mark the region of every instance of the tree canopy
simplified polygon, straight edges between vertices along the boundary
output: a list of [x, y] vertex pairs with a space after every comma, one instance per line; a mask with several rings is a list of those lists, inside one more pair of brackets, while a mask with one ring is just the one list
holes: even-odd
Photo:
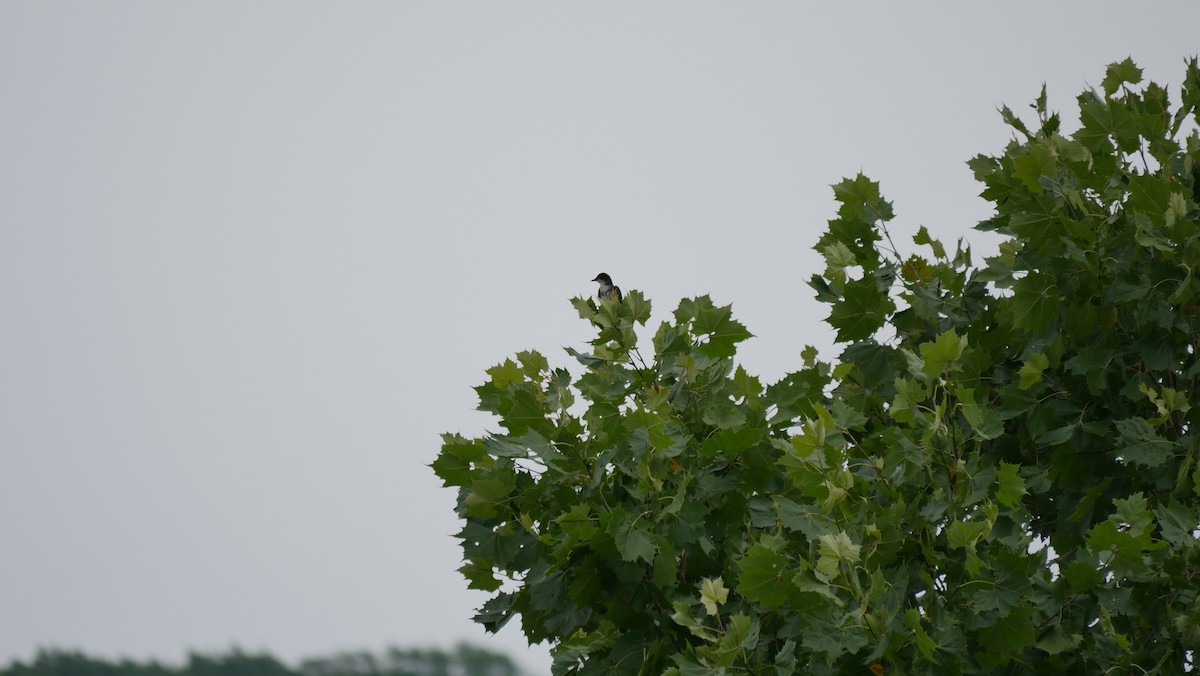
[[826, 265], [810, 282], [837, 336], [841, 356], [827, 363], [808, 347], [798, 369], [766, 385], [735, 362], [736, 346], [752, 334], [708, 296], [683, 300], [653, 335], [651, 358], [643, 358], [634, 326], [648, 323], [651, 301], [632, 289], [623, 303], [573, 298], [580, 317], [598, 328], [589, 352], [567, 348], [582, 369], [554, 368], [535, 350], [496, 365], [477, 389], [482, 410], [498, 415], [500, 431], [475, 439], [448, 433], [432, 469], [457, 492], [467, 586], [492, 593], [475, 619], [494, 631], [518, 614], [530, 642], [551, 641], [556, 674], [1146, 673], [1194, 666], [1200, 639], [1200, 472], [1197, 461], [1200, 379], [1196, 318], [1200, 297], [1200, 137], [1200, 67], [1188, 60], [1177, 104], [1129, 59], [1109, 66], [1100, 87], [1077, 97], [1081, 126], [1066, 134], [1042, 91], [1026, 117], [1000, 110], [1014, 137], [1003, 151], [968, 162], [995, 214], [975, 227], [1002, 236], [998, 254], [976, 261], [963, 240], [951, 249], [921, 228], [908, 247], [894, 241], [888, 229], [894, 211], [876, 183], [861, 175], [834, 185], [837, 213], [816, 245]]
[[509, 656], [461, 643], [450, 652], [437, 649], [401, 649], [393, 647], [380, 654], [363, 651], [338, 653], [334, 655], [307, 659], [296, 669], [290, 668], [269, 654], [252, 654], [236, 649], [225, 655], [189, 654], [186, 664], [177, 668], [154, 661], [142, 662], [126, 659], [111, 661], [86, 655], [79, 651], [56, 649], [40, 649], [30, 663], [15, 662], [0, 670], [0, 676], [517, 676], [519, 669]]

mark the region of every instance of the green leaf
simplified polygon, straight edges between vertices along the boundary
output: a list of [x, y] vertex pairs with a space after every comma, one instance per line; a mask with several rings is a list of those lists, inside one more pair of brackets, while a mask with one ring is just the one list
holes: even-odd
[[846, 279], [845, 268], [857, 265], [857, 259], [844, 242], [837, 241], [823, 248], [821, 252], [826, 261], [826, 277], [836, 283], [844, 283]]
[[1078, 633], [1067, 634], [1061, 625], [1053, 625], [1048, 633], [1036, 642], [1037, 647], [1050, 655], [1055, 655], [1066, 652], [1072, 652], [1078, 649], [1084, 637]]
[[827, 579], [833, 579], [838, 576], [840, 564], [844, 563], [850, 565], [859, 561], [861, 545], [855, 544], [843, 530], [836, 533], [828, 533], [817, 537], [819, 557], [815, 569]]
[[821, 514], [819, 508], [800, 504], [786, 498], [776, 497], [775, 502], [780, 524], [785, 528], [791, 531], [800, 533], [810, 540], [814, 540], [833, 531], [836, 524], [828, 517]]
[[718, 578], [704, 578], [701, 583], [700, 588], [700, 600], [708, 615], [716, 617], [719, 613], [719, 606], [723, 605], [727, 602], [729, 590], [726, 588], [722, 579]]
[[467, 515], [485, 518], [496, 517], [507, 502], [512, 483], [500, 479], [488, 477], [474, 480], [464, 500]]
[[995, 411], [977, 402], [974, 389], [956, 386], [955, 390], [959, 405], [965, 418], [981, 439], [994, 439], [1004, 434], [1004, 428]]
[[1147, 467], [1159, 467], [1169, 460], [1176, 448], [1175, 444], [1161, 437], [1148, 422], [1140, 418], [1130, 418], [1114, 422], [1119, 438], [1113, 452], [1128, 464], [1135, 464]]
[[[833, 186], [835, 197], [842, 205], [838, 215], [845, 219], [851, 219], [870, 224], [880, 221], [888, 221], [894, 216], [891, 204], [882, 198], [879, 184], [860, 173], [852, 179], [846, 179]], [[876, 241], [879, 235], [875, 235]]]
[[961, 549], [974, 547], [976, 543], [989, 531], [989, 526], [986, 522], [978, 521], [955, 521], [946, 528], [947, 543], [953, 548]]
[[1116, 508], [1115, 516], [1122, 522], [1124, 531], [1137, 536], [1149, 533], [1150, 528], [1154, 522], [1153, 515], [1149, 509], [1145, 496], [1139, 492], [1126, 498], [1114, 500], [1113, 503]]
[[947, 259], [945, 249], [940, 241], [932, 238], [925, 225], [921, 225], [913, 240], [916, 245], [929, 245], [936, 259], [941, 260]]
[[[673, 611], [671, 618], [674, 622], [688, 629], [691, 634], [707, 641], [711, 641], [714, 637], [711, 631], [701, 622], [691, 615], [691, 608], [688, 603], [678, 600], [673, 602]], [[677, 655], [674, 660], [678, 663], [680, 661], [681, 655]]]
[[512, 383], [521, 381], [525, 378], [525, 374], [519, 365], [511, 359], [508, 359], [503, 362], [485, 371], [491, 378], [491, 383], [497, 388], [502, 390], [508, 387]]
[[585, 540], [590, 539], [598, 530], [597, 522], [591, 516], [591, 505], [587, 502], [577, 502], [555, 519], [556, 523], [562, 528], [564, 532], [574, 537]]
[[1040, 273], [1030, 273], [1015, 283], [1013, 288], [1014, 294], [1012, 299], [1013, 323], [1016, 328], [1023, 329], [1032, 334], [1039, 334], [1058, 316], [1061, 306], [1061, 292], [1047, 275]]
[[885, 323], [886, 319], [895, 309], [894, 301], [881, 291], [873, 279], [867, 277], [861, 280], [846, 283], [842, 300], [834, 303], [828, 321], [831, 326], [837, 329], [837, 341], [850, 341], [867, 339]]
[[984, 614], [1005, 615], [1022, 600], [1022, 595], [1019, 590], [1009, 585], [1013, 581], [1010, 576], [997, 580], [985, 580], [970, 589], [971, 604], [977, 613]]
[[794, 589], [786, 581], [795, 575], [796, 571], [789, 565], [787, 557], [778, 551], [785, 544], [782, 538], [775, 536], [764, 536], [760, 542], [752, 546], [738, 564], [739, 570], [737, 590], [740, 595], [748, 600], [769, 608], [780, 607], [792, 599]]
[[437, 476], [443, 480], [445, 486], [466, 486], [474, 476], [475, 466], [491, 464], [482, 441], [477, 439], [469, 440], [457, 434], [442, 434], [443, 445], [440, 453], [431, 466]]
[[1002, 504], [1008, 507], [1015, 507], [1020, 503], [1023, 496], [1027, 494], [1024, 480], [1017, 474], [1021, 466], [1002, 462], [999, 464], [998, 479], [997, 500]]
[[625, 293], [622, 305], [627, 309], [633, 321], [644, 326], [650, 317], [652, 306], [651, 301], [645, 297], [641, 291], [632, 288]]
[[1014, 129], [1020, 132], [1028, 138], [1031, 134], [1026, 125], [1006, 106], [1001, 106], [999, 111], [1004, 122]]
[[654, 539], [646, 528], [636, 521], [630, 522], [616, 522], [616, 527], [612, 533], [613, 538], [623, 561], [634, 561], [639, 559], [647, 563], [653, 563], [657, 547], [654, 543]]
[[1053, 177], [1056, 172], [1056, 163], [1048, 148], [1040, 144], [1032, 147], [1027, 154], [1014, 158], [1013, 162], [1015, 167], [1013, 175], [1023, 181], [1028, 189], [1036, 194], [1044, 191], [1042, 184], [1043, 177]]
[[1078, 559], [1061, 570], [1073, 594], [1081, 594], [1100, 586], [1104, 580], [1103, 572], [1094, 562], [1082, 559]]
[[496, 591], [503, 583], [495, 577], [492, 566], [482, 561], [473, 561], [465, 564], [459, 568], [459, 572], [468, 580], [468, 589], [475, 589], [490, 592]]
[[773, 663], [774, 676], [792, 676], [796, 673], [797, 665], [797, 661], [795, 653], [796, 649], [796, 645], [794, 639], [788, 638], [778, 652]]
[[726, 635], [722, 639], [720, 646], [723, 651], [729, 652], [752, 651], [757, 646], [760, 634], [760, 624], [745, 613], [736, 613], [730, 617]]
[[747, 416], [743, 409], [728, 398], [721, 398], [714, 400], [707, 400], [702, 403], [702, 420], [706, 423], [721, 429], [739, 428], [746, 424]]
[[482, 624], [487, 631], [493, 633], [499, 631], [517, 613], [513, 608], [516, 595], [500, 592], [497, 595], [485, 602], [473, 619], [477, 623]]
[[1035, 640], [1035, 626], [1031, 618], [1033, 610], [1026, 606], [1019, 606], [985, 631], [980, 632], [979, 639], [983, 651], [978, 657], [982, 666], [990, 668], [1007, 664], [1015, 653], [1033, 644]]
[[1020, 379], [1019, 389], [1026, 390], [1040, 382], [1045, 369], [1049, 366], [1049, 361], [1045, 354], [1039, 352], [1029, 356], [1018, 372]]
[[838, 400], [833, 403], [830, 411], [838, 428], [845, 430], [855, 430], [860, 429], [868, 422], [868, 418], [860, 411], [854, 408], [842, 400]]
[[1196, 505], [1184, 505], [1173, 500], [1167, 505], [1161, 505], [1153, 510], [1163, 539], [1177, 547], [1186, 548], [1194, 548], [1200, 544], [1192, 533], [1200, 529], [1200, 517]]
[[1040, 433], [1035, 436], [1035, 441], [1039, 444], [1046, 446], [1053, 446], [1065, 443], [1071, 439], [1078, 427], [1077, 423], [1070, 423], [1060, 427], [1047, 430]]
[[691, 322], [695, 336], [708, 338], [696, 348], [703, 356], [719, 359], [733, 356], [736, 352], [736, 344], [753, 336], [744, 325], [733, 319], [731, 306], [715, 306], [708, 295], [694, 299], [681, 301], [675, 313], [676, 320], [681, 323]]
[[607, 363], [609, 360], [599, 357], [582, 353], [570, 347], [565, 347], [564, 350], [581, 364], [587, 367], [590, 367]]
[[1102, 82], [1102, 86], [1106, 95], [1111, 97], [1124, 84], [1136, 85], [1141, 82], [1143, 70], [1136, 66], [1131, 57], [1127, 57], [1123, 61], [1110, 64], [1107, 69], [1106, 74]]
[[904, 612], [903, 619], [904, 625], [913, 631], [913, 638], [920, 653], [925, 660], [938, 663], [935, 654], [937, 647], [936, 643], [921, 625], [920, 615], [916, 609], [910, 608]]
[[923, 372], [933, 379], [955, 366], [967, 345], [967, 338], [958, 336], [953, 330], [939, 334], [934, 341], [922, 343], [919, 347], [921, 357], [924, 363]]
[[1174, 413], [1185, 414], [1191, 409], [1186, 393], [1180, 392], [1172, 388], [1164, 386], [1159, 393], [1148, 387], [1145, 383], [1141, 383], [1138, 390], [1148, 397], [1157, 409], [1159, 416], [1150, 422], [1161, 424], [1169, 420]]

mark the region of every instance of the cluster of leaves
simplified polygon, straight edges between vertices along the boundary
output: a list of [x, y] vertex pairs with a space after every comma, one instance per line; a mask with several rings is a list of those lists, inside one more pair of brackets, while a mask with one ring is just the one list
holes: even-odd
[[649, 320], [650, 304], [634, 291], [623, 304], [574, 299], [579, 315], [599, 328], [590, 354], [568, 350], [586, 369], [578, 379], [532, 351], [494, 367], [478, 390], [483, 410], [498, 414], [503, 431], [477, 440], [449, 434], [433, 469], [457, 490], [468, 586], [494, 593], [476, 618], [493, 631], [519, 613], [529, 641], [552, 641], [558, 674], [1077, 673], [1179, 671], [1194, 663], [1200, 642], [1200, 470], [1197, 462], [1200, 380], [1196, 319], [1200, 290], [1200, 139], [1195, 130], [1200, 97], [1200, 69], [1192, 59], [1176, 106], [1128, 60], [1109, 67], [1101, 89], [1080, 95], [1081, 128], [1067, 137], [1040, 95], [1033, 128], [1004, 108], [1015, 137], [1002, 154], [969, 162], [996, 214], [978, 227], [1004, 236], [998, 255], [975, 264], [961, 240], [953, 253], [922, 229], [913, 240], [924, 254], [900, 252], [886, 229], [894, 213], [876, 184], [859, 175], [834, 187], [839, 212], [817, 245], [827, 268], [811, 281], [844, 348], [836, 364], [823, 363], [808, 349], [803, 368], [768, 386], [733, 363], [735, 348], [750, 332], [707, 297], [685, 300], [654, 335], [652, 360], [641, 358], [633, 325]]
[[292, 669], [268, 654], [248, 654], [236, 649], [226, 655], [207, 655], [191, 654], [183, 667], [174, 667], [156, 662], [112, 661], [88, 656], [78, 651], [41, 649], [30, 663], [15, 662], [6, 668], [0, 668], [0, 676], [451, 676], [516, 676], [519, 672], [514, 662], [507, 656], [461, 643], [451, 652], [435, 649], [408, 649], [390, 648], [382, 654], [351, 652], [305, 660], [298, 669]]

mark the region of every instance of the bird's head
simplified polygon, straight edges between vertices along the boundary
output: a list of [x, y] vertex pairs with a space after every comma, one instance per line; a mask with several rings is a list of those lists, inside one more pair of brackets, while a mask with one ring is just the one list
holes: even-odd
[[612, 285], [612, 280], [610, 276], [606, 273], [601, 272], [592, 281], [600, 283], [602, 285]]

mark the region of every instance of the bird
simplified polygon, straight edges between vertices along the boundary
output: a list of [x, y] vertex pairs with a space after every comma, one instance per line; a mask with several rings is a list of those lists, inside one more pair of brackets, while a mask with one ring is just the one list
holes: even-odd
[[600, 272], [592, 281], [600, 283], [597, 297], [601, 299], [614, 299], [619, 302], [623, 302], [623, 296], [620, 288], [614, 285], [610, 276], [606, 273]]

